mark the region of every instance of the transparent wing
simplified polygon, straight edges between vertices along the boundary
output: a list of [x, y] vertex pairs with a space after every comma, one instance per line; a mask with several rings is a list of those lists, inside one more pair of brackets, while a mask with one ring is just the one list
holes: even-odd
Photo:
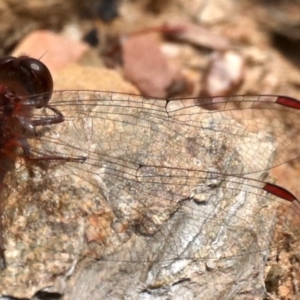
[[[20, 162], [16, 169], [19, 189], [11, 187], [7, 203], [7, 223], [10, 229], [8, 244], [23, 250], [30, 245], [30, 250], [22, 258], [23, 265], [38, 260], [43, 266], [45, 272], [57, 267], [56, 258], [65, 269], [75, 258], [90, 257], [103, 262], [122, 263], [138, 263], [147, 267], [136, 273], [147, 278], [143, 282], [152, 287], [164, 280], [173, 283], [177, 274], [191, 271], [191, 267], [195, 261], [199, 264], [222, 259], [233, 262], [236, 270], [240, 270], [241, 260], [258, 255], [265, 255], [271, 248], [276, 223], [285, 224], [293, 214], [300, 215], [296, 202], [281, 201], [273, 195], [264, 191], [265, 170], [297, 158], [299, 154], [295, 148], [281, 116], [288, 113], [289, 119], [297, 129], [298, 110], [275, 96], [217, 98], [202, 100], [201, 105], [211, 110], [204, 110], [195, 99], [178, 99], [172, 100], [146, 99], [139, 96], [89, 91], [55, 92], [50, 104], [61, 111], [65, 118], [64, 123], [42, 126], [38, 130], [38, 138], [28, 140], [32, 154], [37, 157], [51, 156], [66, 157], [65, 161], [47, 161], [33, 162], [26, 166]], [[22, 203], [18, 202], [18, 208], [27, 212], [27, 222], [13, 212], [20, 194], [23, 198]], [[38, 119], [49, 116], [50, 110], [38, 110], [32, 117]], [[84, 158], [84, 162], [70, 162], [68, 158]], [[49, 253], [41, 255], [36, 249], [49, 249]], [[22, 232], [21, 236], [16, 238], [16, 232]]]
[[[144, 136], [143, 131], [152, 133], [151, 139], [155, 137], [155, 132], [159, 131], [159, 136], [163, 135], [170, 140], [176, 135], [181, 135], [182, 139], [177, 141], [182, 149], [203, 147], [201, 140], [193, 141], [195, 131], [200, 135], [214, 135], [216, 139], [228, 139], [228, 135], [232, 137], [231, 147], [248, 149], [241, 158], [245, 163], [252, 165], [250, 172], [255, 172], [264, 170], [266, 166], [260, 167], [260, 161], [269, 160], [263, 149], [259, 149], [259, 140], [272, 137], [276, 143], [275, 148], [276, 156], [269, 167], [274, 167], [291, 161], [299, 157], [299, 151], [296, 146], [295, 140], [299, 124], [299, 102], [288, 97], [270, 96], [243, 96], [221, 97], [198, 99], [173, 99], [169, 100], [144, 98], [140, 96], [105, 92], [89, 91], [64, 91], [54, 93], [50, 103], [65, 115], [66, 122], [57, 126], [75, 126], [73, 135], [69, 136], [69, 149], [66, 149], [66, 155], [70, 155], [73, 146], [75, 154], [76, 144], [74, 138], [79, 137], [84, 140], [90, 140], [92, 135], [100, 141], [100, 151], [107, 151], [102, 140], [108, 141], [110, 133], [105, 130], [106, 124], [113, 123], [119, 126], [116, 130], [120, 132], [127, 132], [128, 140], [123, 144], [134, 142], [135, 136], [131, 133], [137, 132]], [[243, 125], [243, 129], [255, 134], [243, 138], [242, 144], [240, 139], [234, 139], [237, 135], [241, 136], [244, 132], [238, 124]], [[76, 150], [84, 156], [89, 145]], [[256, 149], [251, 153], [254, 143], [258, 144]], [[147, 159], [152, 159], [148, 156], [144, 156], [143, 163]], [[223, 131], [217, 129], [221, 123]], [[232, 170], [230, 174], [239, 174]], [[205, 108], [199, 110], [199, 105]], [[137, 143], [143, 145], [143, 140]], [[130, 126], [136, 127], [131, 131]], [[53, 143], [57, 143], [56, 136]], [[118, 148], [122, 147], [119, 141]], [[257, 163], [252, 163], [255, 158]], [[63, 139], [66, 145], [65, 137]]]

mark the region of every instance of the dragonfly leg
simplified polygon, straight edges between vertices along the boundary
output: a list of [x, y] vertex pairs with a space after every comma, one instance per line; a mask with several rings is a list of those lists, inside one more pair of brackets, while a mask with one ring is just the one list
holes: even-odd
[[42, 108], [47, 108], [56, 114], [54, 116], [42, 118], [38, 120], [34, 120], [30, 121], [31, 125], [35, 127], [37, 126], [41, 126], [50, 125], [61, 123], [64, 121], [64, 117], [62, 113], [59, 110], [52, 106], [48, 105], [47, 105]]
[[19, 139], [20, 146], [23, 150], [24, 155], [27, 160], [36, 161], [54, 161], [73, 162], [81, 163], [85, 162], [86, 158], [86, 157], [81, 156], [75, 157], [62, 156], [54, 155], [45, 155], [37, 156], [33, 155], [30, 149], [30, 147], [27, 141], [27, 139], [23, 138], [21, 139]]

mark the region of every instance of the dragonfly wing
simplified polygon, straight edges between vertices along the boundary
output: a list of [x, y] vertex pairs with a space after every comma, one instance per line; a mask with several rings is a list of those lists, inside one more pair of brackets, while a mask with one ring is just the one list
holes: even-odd
[[[119, 274], [119, 287], [124, 293], [129, 288], [126, 276], [120, 280], [119, 270], [135, 270], [130, 282], [140, 290], [142, 285], [148, 293], [160, 292], [167, 286], [173, 287], [181, 279], [196, 280], [195, 274], [204, 274], [199, 280], [198, 285], [209, 282], [207, 269], [223, 270], [228, 281], [239, 280], [242, 273], [246, 282], [254, 274], [246, 272], [255, 261], [263, 259], [271, 247], [278, 206], [291, 206], [290, 202], [280, 202], [264, 188], [264, 172], [253, 173], [253, 170], [264, 171], [273, 163], [271, 159], [277, 145], [268, 134], [249, 133], [242, 125], [232, 120], [223, 112], [208, 112], [194, 105], [185, 105], [182, 100], [170, 101], [145, 100], [138, 96], [93, 92], [64, 92], [53, 105], [63, 112], [65, 119], [63, 123], [44, 127], [41, 138], [29, 140], [34, 155], [59, 155], [63, 157], [85, 157], [84, 162], [56, 161], [30, 165], [33, 175], [29, 179], [28, 167], [17, 167], [19, 189], [11, 188], [11, 195], [6, 202], [10, 232], [8, 236], [8, 256], [16, 248], [24, 250], [17, 265], [27, 264], [31, 271], [25, 274], [32, 280], [35, 274], [42, 275], [34, 267], [38, 261], [45, 273], [54, 272], [62, 274], [84, 257], [94, 258], [93, 263], [98, 271], [105, 267], [106, 275], [101, 271], [105, 283], [114, 274]], [[27, 212], [27, 223], [14, 215], [16, 194], [25, 195], [19, 208]], [[220, 285], [214, 282], [216, 296], [222, 289], [223, 280]], [[259, 288], [263, 285], [262, 276], [256, 276]], [[112, 281], [111, 287], [116, 286], [116, 282]], [[102, 291], [110, 288], [101, 286]]]

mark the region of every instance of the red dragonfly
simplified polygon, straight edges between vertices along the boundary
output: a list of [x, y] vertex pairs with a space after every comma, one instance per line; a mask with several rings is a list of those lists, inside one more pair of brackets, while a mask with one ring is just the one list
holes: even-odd
[[[168, 264], [181, 272], [188, 261], [238, 257], [250, 253], [261, 253], [270, 249], [273, 236], [274, 222], [283, 218], [283, 222], [291, 226], [295, 216], [300, 216], [298, 200], [286, 189], [266, 180], [262, 173], [271, 168], [297, 159], [300, 154], [291, 138], [292, 132], [299, 128], [300, 101], [286, 96], [240, 96], [199, 99], [157, 99], [118, 93], [94, 91], [53, 91], [52, 77], [46, 66], [38, 60], [23, 56], [18, 58], [6, 56], [0, 60], [0, 90], [1, 110], [0, 153], [2, 192], [1, 215], [3, 220], [1, 229], [0, 252], [3, 264], [9, 269], [16, 256], [29, 249], [18, 264], [25, 264], [36, 259], [45, 264], [59, 253], [71, 253], [80, 257], [88, 256], [104, 261], [118, 261], [156, 264], [152, 277], [158, 278]], [[54, 256], [37, 258], [37, 254], [30, 256], [32, 249], [48, 249]], [[286, 125], [279, 119], [282, 114], [288, 114], [290, 123]], [[274, 160], [270, 160], [272, 153], [276, 153]], [[84, 240], [79, 247], [78, 240]], [[258, 218], [254, 223], [253, 214]], [[265, 235], [270, 227], [272, 232]]]

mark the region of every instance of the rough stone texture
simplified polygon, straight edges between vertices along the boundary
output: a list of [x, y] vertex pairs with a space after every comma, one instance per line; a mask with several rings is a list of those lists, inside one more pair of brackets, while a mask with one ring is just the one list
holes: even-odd
[[[6, 230], [6, 254], [8, 266], [1, 274], [1, 294], [17, 297], [31, 297], [40, 290], [63, 294], [65, 299], [122, 299], [126, 297], [134, 299], [183, 299], [256, 299], [264, 294], [264, 266], [271, 244], [274, 227], [277, 202], [261, 190], [262, 183], [248, 179], [239, 178], [237, 174], [246, 174], [255, 169], [267, 168], [268, 161], [258, 161], [259, 165], [251, 164], [256, 147], [264, 153], [264, 157], [270, 157], [274, 149], [266, 139], [255, 134], [247, 134], [244, 128], [220, 112], [207, 112], [188, 100], [164, 101], [151, 99], [145, 100], [139, 96], [94, 92], [66, 92], [55, 94], [51, 104], [64, 113], [66, 122], [41, 130], [42, 139], [30, 141], [33, 155], [54, 155], [76, 160], [72, 162], [60, 161], [45, 162], [38, 164], [32, 162], [25, 166], [21, 159], [14, 173], [7, 177], [4, 222]], [[252, 178], [262, 179], [260, 172]]]

